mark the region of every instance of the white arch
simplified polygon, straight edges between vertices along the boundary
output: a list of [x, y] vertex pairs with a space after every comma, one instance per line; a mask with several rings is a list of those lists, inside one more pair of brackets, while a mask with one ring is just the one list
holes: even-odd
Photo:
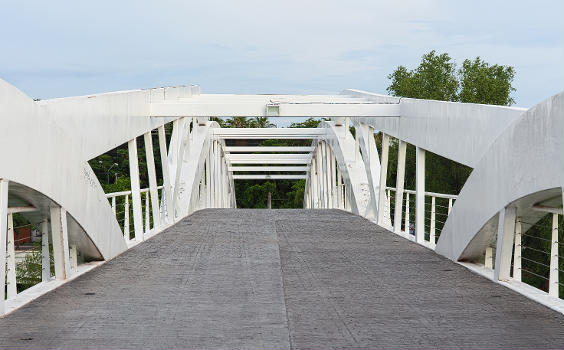
[[[564, 93], [560, 93], [532, 108], [511, 124], [493, 144], [477, 164], [462, 190], [446, 222], [436, 248], [437, 252], [455, 260], [475, 260], [484, 250], [486, 245], [497, 232], [496, 215], [508, 205], [519, 206], [515, 201], [530, 194], [539, 192], [538, 201], [554, 195], [551, 191], [542, 193], [542, 191], [563, 187], [564, 180]], [[535, 203], [528, 202], [529, 208], [517, 208], [521, 210], [530, 209], [530, 205]]]

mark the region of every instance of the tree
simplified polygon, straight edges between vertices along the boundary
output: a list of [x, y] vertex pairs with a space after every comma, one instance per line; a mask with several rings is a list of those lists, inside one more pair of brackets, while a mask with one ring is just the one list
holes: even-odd
[[467, 59], [463, 62], [462, 67], [459, 71], [461, 89], [459, 95], [460, 102], [479, 103], [501, 105], [512, 105], [514, 102], [510, 95], [515, 90], [511, 85], [515, 75], [514, 68], [509, 66], [496, 65], [490, 65], [479, 57], [475, 57], [474, 61]]
[[423, 56], [420, 65], [414, 70], [408, 71], [406, 67], [400, 66], [392, 73], [387, 77], [392, 81], [387, 90], [392, 95], [416, 98], [449, 101], [456, 101], [459, 84], [456, 75], [456, 65], [446, 52], [438, 56], [434, 50]]
[[[509, 105], [513, 103], [510, 93], [516, 90], [511, 86], [514, 76], [514, 67], [498, 65], [490, 65], [478, 57], [472, 61], [465, 60], [461, 69], [457, 71], [455, 63], [447, 53], [438, 55], [434, 50], [422, 56], [421, 64], [416, 69], [410, 70], [403, 66], [396, 68], [388, 77], [391, 81], [386, 91], [396, 96], [447, 101], [455, 101], [490, 104]], [[459, 193], [471, 172], [471, 168], [447, 159], [435, 154], [428, 152], [426, 159], [426, 175], [428, 183], [426, 187], [429, 191], [445, 193]], [[411, 174], [415, 174], [414, 164], [414, 149], [408, 148], [406, 165], [406, 186], [415, 186]], [[392, 165], [397, 158], [397, 143], [392, 143], [390, 150], [390, 161]], [[388, 179], [393, 184], [395, 174], [393, 170], [388, 172]]]

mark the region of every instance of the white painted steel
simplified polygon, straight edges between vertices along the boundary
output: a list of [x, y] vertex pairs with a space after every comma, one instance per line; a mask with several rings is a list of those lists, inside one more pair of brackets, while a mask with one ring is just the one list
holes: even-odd
[[305, 175], [301, 175], [281, 174], [283, 175], [275, 174], [253, 174], [251, 175], [233, 175], [233, 179], [236, 180], [267, 180], [271, 179], [275, 180], [282, 179], [290, 179], [292, 180], [305, 179], [308, 177]]
[[308, 146], [229, 146], [225, 147], [225, 152], [237, 153], [237, 152], [241, 153], [264, 152], [274, 152], [289, 153], [293, 152], [297, 153], [301, 152], [302, 153], [308, 153], [312, 152], [315, 148]]
[[272, 171], [287, 172], [306, 172], [310, 168], [303, 166], [254, 166], [250, 167], [240, 166], [230, 166], [227, 171], [236, 172], [268, 172]]

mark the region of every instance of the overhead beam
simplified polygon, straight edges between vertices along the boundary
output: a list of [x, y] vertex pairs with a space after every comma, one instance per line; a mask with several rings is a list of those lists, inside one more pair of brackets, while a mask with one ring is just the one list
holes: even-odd
[[256, 164], [267, 165], [267, 164], [271, 165], [275, 164], [294, 165], [306, 165], [311, 163], [311, 159], [248, 159], [246, 160], [239, 160], [235, 161], [231, 160], [230, 163], [233, 164]]
[[26, 212], [29, 212], [38, 211], [38, 209], [32, 206], [23, 206], [19, 207], [11, 207], [7, 208], [7, 213], [10, 214]]
[[242, 166], [236, 167], [230, 166], [227, 170], [234, 172], [267, 172], [271, 171], [290, 172], [304, 172], [308, 171], [309, 167], [301, 166], [246, 166]]
[[[208, 102], [198, 103], [196, 98], [194, 102], [189, 99], [183, 101], [168, 101], [150, 104], [150, 117], [181, 117], [185, 116], [198, 117], [214, 116], [219, 117], [235, 117], [239, 116], [252, 117], [277, 116], [282, 117], [398, 117], [400, 109], [399, 104], [385, 104], [360, 102], [356, 103], [309, 102], [283, 103], [267, 103], [263, 101], [253, 102], [247, 102], [243, 99], [235, 100], [231, 102]], [[274, 115], [271, 110], [267, 113], [267, 106], [276, 106]]]
[[219, 138], [224, 139], [316, 139], [320, 136], [325, 135], [326, 131], [322, 128], [213, 128], [214, 135]]
[[297, 153], [297, 154], [276, 153], [266, 154], [248, 154], [234, 153], [232, 154], [226, 154], [227, 159], [233, 163], [237, 163], [238, 161], [253, 160], [257, 160], [261, 161], [266, 162], [273, 160], [307, 160], [311, 159], [311, 154], [308, 153], [304, 154]]
[[268, 180], [270, 179], [274, 180], [283, 179], [291, 179], [295, 180], [302, 179], [306, 179], [307, 175], [292, 175], [288, 174], [280, 175], [258, 174], [253, 174], [251, 175], [233, 175], [233, 179], [236, 180]]
[[237, 152], [241, 153], [262, 152], [286, 152], [288, 153], [293, 152], [297, 153], [302, 152], [312, 152], [314, 149], [314, 147], [306, 147], [294, 146], [296, 147], [288, 146], [290, 147], [282, 146], [229, 146], [224, 148], [226, 152], [236, 153]]

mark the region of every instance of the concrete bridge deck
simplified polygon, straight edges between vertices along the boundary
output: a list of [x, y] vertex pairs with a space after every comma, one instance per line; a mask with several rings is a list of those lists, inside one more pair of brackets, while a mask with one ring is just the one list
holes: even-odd
[[425, 248], [394, 235], [362, 218], [336, 210], [255, 210], [209, 209], [195, 213], [175, 226], [5, 317], [0, 319], [0, 349], [368, 349], [497, 349], [561, 349], [564, 345], [564, 316], [471, 272]]

